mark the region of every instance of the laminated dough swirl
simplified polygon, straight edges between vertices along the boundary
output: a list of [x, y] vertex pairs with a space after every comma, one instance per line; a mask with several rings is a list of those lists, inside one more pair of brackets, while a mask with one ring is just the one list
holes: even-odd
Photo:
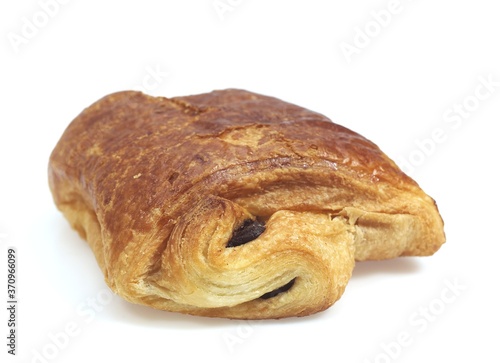
[[125, 91], [106, 96], [83, 111], [67, 128], [52, 153], [49, 162], [49, 183], [55, 203], [75, 230], [89, 243], [107, 284], [114, 292], [130, 302], [164, 310], [204, 316], [249, 319], [277, 318], [308, 315], [326, 309], [342, 296], [356, 261], [389, 259], [401, 256], [428, 256], [436, 252], [445, 241], [443, 222], [434, 201], [372, 142], [322, 115], [278, 99], [241, 90], [229, 89], [191, 96], [171, 98], [152, 97], [139, 92]]

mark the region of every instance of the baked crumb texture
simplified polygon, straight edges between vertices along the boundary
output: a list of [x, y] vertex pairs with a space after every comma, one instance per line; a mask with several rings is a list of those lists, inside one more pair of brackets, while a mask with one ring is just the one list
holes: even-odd
[[248, 319], [277, 318], [308, 315], [328, 308], [342, 296], [356, 261], [389, 259], [401, 256], [426, 256], [435, 253], [445, 241], [443, 223], [434, 201], [372, 142], [322, 115], [277, 99], [241, 90], [230, 89], [192, 96], [167, 99], [130, 91], [108, 95], [83, 111], [67, 128], [50, 157], [49, 181], [55, 202], [73, 227], [89, 243], [110, 288], [128, 301], [160, 309], [196, 315]]

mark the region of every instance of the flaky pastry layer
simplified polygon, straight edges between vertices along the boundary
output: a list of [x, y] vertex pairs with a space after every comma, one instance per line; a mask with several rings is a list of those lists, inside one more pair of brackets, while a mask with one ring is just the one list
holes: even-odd
[[326, 309], [341, 297], [356, 261], [386, 259], [401, 256], [422, 256], [434, 254], [445, 241], [442, 221], [435, 203], [374, 144], [363, 137], [317, 113], [273, 98], [241, 90], [223, 90], [200, 95], [167, 99], [130, 91], [110, 94], [84, 110], [67, 128], [50, 157], [49, 184], [56, 204], [71, 224], [90, 245], [109, 287], [126, 300], [160, 309], [198, 315], [248, 319], [276, 318], [307, 315]]

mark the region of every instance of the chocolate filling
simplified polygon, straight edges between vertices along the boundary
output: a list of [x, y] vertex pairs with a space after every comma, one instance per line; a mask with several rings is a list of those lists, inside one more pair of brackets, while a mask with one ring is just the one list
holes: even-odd
[[289, 282], [281, 287], [267, 293], [266, 293], [259, 298], [263, 299], [267, 299], [272, 298], [276, 296], [281, 293], [288, 291], [294, 284], [295, 280], [295, 278]]
[[226, 246], [227, 247], [234, 247], [242, 245], [254, 240], [262, 234], [265, 230], [265, 225], [262, 223], [256, 220], [247, 219], [234, 231], [232, 237]]

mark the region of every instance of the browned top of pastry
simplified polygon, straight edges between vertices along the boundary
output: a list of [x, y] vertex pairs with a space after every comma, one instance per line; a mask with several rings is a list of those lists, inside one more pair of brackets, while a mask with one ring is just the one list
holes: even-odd
[[[87, 197], [86, 203], [103, 218], [100, 222], [114, 238], [116, 245], [125, 244], [133, 231], [146, 232], [157, 224], [172, 226], [169, 222], [185, 212], [183, 208], [191, 198], [199, 198], [200, 194], [221, 196], [230, 199], [244, 200], [245, 196], [269, 192], [282, 186], [291, 187], [310, 183], [319, 187], [336, 185], [339, 189], [328, 196], [330, 205], [355, 206], [358, 199], [365, 210], [391, 213], [391, 198], [396, 198], [401, 190], [420, 191], [415, 182], [407, 176], [371, 142], [353, 131], [333, 123], [325, 116], [277, 99], [241, 90], [223, 90], [200, 95], [168, 99], [151, 97], [139, 92], [120, 92], [107, 96], [83, 111], [67, 129], [51, 157], [52, 177], [64, 180], [80, 180], [81, 191], [75, 191]], [[315, 210], [318, 201], [295, 196], [275, 209], [270, 203], [264, 208], [250, 211], [265, 218], [280, 208], [295, 210]], [[118, 255], [124, 246], [113, 246], [112, 255]], [[59, 195], [55, 194], [56, 204], [64, 203]], [[384, 211], [377, 210], [381, 202], [386, 202]], [[151, 211], [157, 211], [158, 219], [151, 218]], [[99, 213], [110, 209], [113, 213]], [[352, 194], [355, 185], [357, 195]]]
[[224, 90], [193, 96], [168, 99], [151, 97], [138, 92], [120, 92], [101, 99], [85, 110], [70, 124], [52, 153], [49, 166], [49, 182], [56, 203], [71, 224], [89, 242], [110, 288], [128, 300], [162, 309], [200, 315], [245, 318], [264, 318], [305, 315], [325, 309], [341, 296], [356, 260], [383, 259], [406, 255], [431, 255], [444, 243], [443, 224], [434, 202], [372, 142], [319, 114], [277, 99], [239, 90]]

